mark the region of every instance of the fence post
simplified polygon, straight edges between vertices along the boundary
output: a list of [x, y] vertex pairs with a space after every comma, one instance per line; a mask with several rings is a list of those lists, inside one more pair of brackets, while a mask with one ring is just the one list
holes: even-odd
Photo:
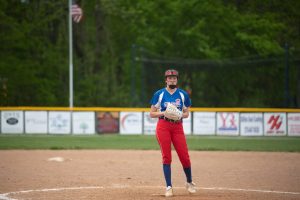
[[[146, 102], [146, 95], [145, 88], [146, 90], [145, 85], [146, 85], [145, 78], [146, 74], [145, 73], [145, 66], [146, 65], [142, 64], [141, 71], [141, 95], [140, 104], [141, 106], [145, 106]], [[141, 58], [144, 59], [144, 48], [142, 47], [140, 47]], [[147, 75], [150, 76], [152, 75]]]
[[289, 96], [289, 46], [286, 42], [285, 44], [285, 96], [284, 100], [285, 99], [284, 105], [287, 109], [289, 106], [289, 101], [290, 103]]
[[136, 56], [136, 45], [134, 44], [132, 44], [131, 51], [131, 60], [132, 64], [131, 65], [131, 106], [134, 107], [135, 101], [136, 92], [135, 88], [136, 90], [135, 83], [135, 74], [136, 74], [135, 70], [136, 60], [135, 62]]

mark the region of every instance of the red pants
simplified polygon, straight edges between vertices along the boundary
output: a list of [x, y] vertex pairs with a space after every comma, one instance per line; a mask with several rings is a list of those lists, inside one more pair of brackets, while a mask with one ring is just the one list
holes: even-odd
[[182, 123], [174, 123], [167, 121], [163, 119], [159, 119], [156, 129], [156, 136], [158, 143], [159, 143], [162, 155], [162, 160], [163, 164], [171, 164], [172, 160], [171, 149], [171, 143], [173, 143], [173, 145], [177, 153], [183, 168], [186, 168], [191, 167], [191, 164], [189, 156], [188, 149], [185, 136], [184, 133]]

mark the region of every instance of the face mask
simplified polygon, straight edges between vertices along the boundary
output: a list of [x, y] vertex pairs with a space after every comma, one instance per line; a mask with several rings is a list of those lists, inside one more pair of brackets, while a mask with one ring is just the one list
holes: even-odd
[[176, 85], [169, 85], [168, 87], [171, 89], [175, 89], [176, 87]]

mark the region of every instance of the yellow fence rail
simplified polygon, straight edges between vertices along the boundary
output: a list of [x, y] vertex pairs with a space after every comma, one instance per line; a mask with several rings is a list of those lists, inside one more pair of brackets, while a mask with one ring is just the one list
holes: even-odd
[[[0, 107], [0, 111], [3, 110], [3, 111], [8, 110], [13, 110], [34, 111], [109, 111], [122, 112], [120, 111], [126, 112], [130, 111], [141, 112], [149, 112], [151, 108], [141, 108], [109, 107], [72, 107], [74, 108], [66, 107], [30, 107], [23, 106], [19, 107]], [[190, 109], [190, 111], [207, 112], [285, 112], [296, 113], [300, 112], [300, 109], [282, 108], [216, 108], [194, 107]]]

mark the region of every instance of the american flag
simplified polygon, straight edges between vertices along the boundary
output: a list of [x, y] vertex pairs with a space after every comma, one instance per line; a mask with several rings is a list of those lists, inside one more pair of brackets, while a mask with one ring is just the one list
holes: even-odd
[[77, 23], [80, 22], [81, 18], [82, 20], [83, 13], [82, 9], [76, 4], [73, 4], [71, 8], [71, 14], [74, 21], [75, 22]]

